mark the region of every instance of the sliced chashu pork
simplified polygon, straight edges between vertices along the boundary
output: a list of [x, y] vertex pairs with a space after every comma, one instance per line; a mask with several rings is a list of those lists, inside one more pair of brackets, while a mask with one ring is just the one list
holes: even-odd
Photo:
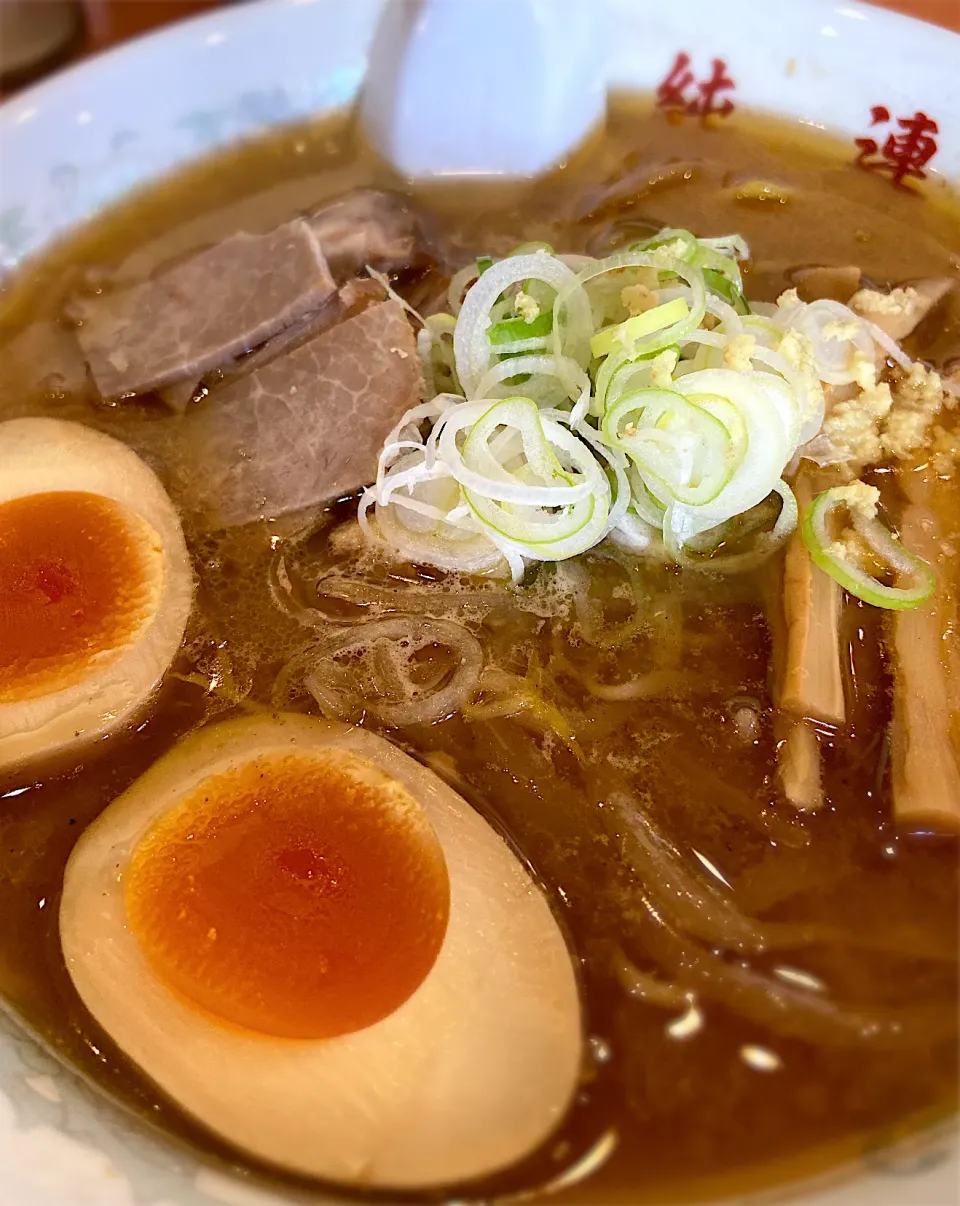
[[370, 279], [356, 279], [347, 282], [318, 309], [305, 315], [246, 355], [224, 363], [198, 380], [188, 379], [160, 389], [158, 395], [174, 413], [182, 414], [200, 391], [205, 394], [223, 384], [230, 384], [267, 364], [271, 361], [320, 335], [342, 321], [385, 299], [386, 294], [381, 285]]
[[144, 282], [119, 291], [77, 301], [76, 310], [80, 323], [77, 335], [101, 395], [107, 400], [142, 393], [180, 382], [197, 381], [206, 372], [259, 345], [305, 316], [320, 309], [337, 290], [317, 238], [307, 223], [298, 219], [264, 235], [237, 234]]
[[86, 365], [72, 330], [51, 320], [39, 320], [26, 327], [0, 347], [0, 412], [5, 418], [13, 414], [16, 406], [44, 395], [84, 395], [89, 388]]
[[183, 421], [184, 462], [180, 471], [184, 503], [209, 527], [232, 526], [293, 511], [352, 492], [375, 479], [378, 454], [385, 438], [402, 414], [422, 398], [423, 384], [414, 335], [402, 307], [392, 300], [376, 304], [211, 394], [188, 413]]
[[334, 276], [341, 281], [360, 274], [369, 266], [384, 272], [394, 272], [413, 267], [421, 257], [421, 235], [416, 215], [406, 200], [399, 195], [381, 190], [360, 189], [335, 199], [314, 211], [308, 220], [320, 243]]
[[386, 292], [380, 284], [370, 279], [356, 279], [346, 282], [327, 302], [320, 310], [305, 316], [263, 344], [250, 354], [225, 367], [222, 376], [223, 384], [228, 385], [261, 368], [278, 358], [313, 340], [327, 331], [378, 303], [386, 300]]

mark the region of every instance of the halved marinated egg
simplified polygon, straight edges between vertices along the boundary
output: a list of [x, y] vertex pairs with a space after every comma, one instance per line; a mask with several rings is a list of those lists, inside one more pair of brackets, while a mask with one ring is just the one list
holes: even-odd
[[388, 742], [364, 730], [297, 715], [272, 715], [222, 722], [184, 739], [104, 811], [79, 841], [66, 869], [59, 928], [67, 968], [86, 1007], [125, 1052], [182, 1108], [233, 1144], [286, 1169], [366, 1186], [425, 1187], [490, 1174], [524, 1157], [546, 1138], [562, 1118], [577, 1084], [581, 1055], [581, 1022], [577, 982], [565, 941], [542, 894], [502, 838], [454, 790]]
[[177, 513], [153, 471], [125, 444], [78, 424], [45, 418], [23, 418], [0, 423], [0, 769], [100, 736], [125, 724], [151, 693], [180, 647], [193, 596], [193, 575]]

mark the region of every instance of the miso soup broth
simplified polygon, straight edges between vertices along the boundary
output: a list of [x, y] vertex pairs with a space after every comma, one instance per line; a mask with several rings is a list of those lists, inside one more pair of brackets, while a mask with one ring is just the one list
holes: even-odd
[[[437, 774], [504, 838], [515, 868], [540, 886], [556, 922], [517, 956], [534, 961], [562, 933], [579, 993], [582, 1033], [576, 1089], [538, 1140], [476, 1177], [397, 1181], [410, 1200], [550, 1193], [572, 1203], [707, 1201], [724, 1192], [780, 1182], [864, 1155], [953, 1113], [957, 1086], [957, 992], [960, 687], [956, 619], [960, 501], [953, 473], [960, 356], [960, 208], [945, 188], [907, 188], [853, 166], [848, 148], [765, 119], [737, 116], [712, 128], [650, 114], [648, 103], [621, 97], [604, 134], [543, 182], [512, 187], [465, 183], [408, 191], [360, 141], [345, 118], [281, 131], [206, 160], [106, 212], [8, 280], [0, 297], [0, 421], [45, 418], [78, 423], [130, 446], [158, 477], [178, 511], [197, 586], [182, 642], [152, 699], [84, 745], [50, 744], [0, 771], [0, 995], [67, 1063], [179, 1142], [304, 1201], [319, 1200], [325, 1184], [288, 1159], [250, 1151], [139, 1066], [84, 1005], [64, 962], [58, 918], [65, 868], [81, 833], [181, 740], [213, 722], [299, 713], [370, 730]], [[688, 369], [723, 372], [764, 352], [759, 325], [722, 344], [736, 311], [777, 323], [789, 307], [832, 298], [825, 350], [896, 320], [893, 357], [881, 341], [876, 370], [835, 380], [806, 440], [830, 440], [831, 455], [779, 463], [802, 527], [780, 540], [777, 495], [748, 502], [712, 543], [671, 548], [654, 465], [639, 544], [608, 534], [570, 557], [500, 556], [495, 538], [467, 569], [412, 553], [381, 492], [366, 513], [385, 540], [372, 544], [357, 524], [359, 489], [373, 481], [343, 451], [368, 439], [374, 394], [382, 415], [370, 464], [396, 418], [386, 418], [390, 390], [419, 401], [416, 331], [364, 270], [368, 262], [423, 316], [446, 314], [426, 340], [427, 396], [456, 390], [464, 361], [451, 338], [463, 293], [523, 244], [545, 244], [545, 256], [600, 257], [631, 246], [654, 258], [663, 227], [697, 245], [721, 299], [696, 332], [650, 349], [675, 389]], [[186, 318], [206, 298], [212, 331], [243, 310], [251, 336], [220, 335], [216, 362], [185, 329], [192, 367], [173, 378], [162, 365], [152, 293], [137, 294], [134, 318], [117, 297], [176, 275]], [[666, 259], [650, 278], [624, 278], [579, 370], [597, 397], [598, 363], [656, 307], [694, 305]], [[880, 510], [843, 533], [810, 553], [801, 531], [815, 495], [859, 481]], [[527, 355], [553, 304], [536, 279], [490, 300], [507, 355]], [[0, 598], [0, 764], [20, 659], [16, 608]], [[15, 499], [57, 489], [28, 465], [16, 494], [0, 448], [0, 563], [13, 545]], [[347, 359], [360, 366], [322, 418], [296, 407], [310, 371], [336, 376]], [[932, 597], [916, 564], [893, 570], [860, 532], [883, 528], [933, 569]], [[623, 473], [646, 473], [633, 413], [620, 429]], [[289, 254], [307, 264], [287, 297], [270, 266]], [[243, 424], [271, 391], [273, 444]], [[766, 368], [795, 384], [778, 351], [799, 322], [778, 326]], [[329, 882], [300, 846], [291, 872], [300, 884]], [[501, 377], [495, 398], [532, 391], [535, 370]], [[737, 234], [750, 245], [734, 275], [735, 254], [698, 241]], [[28, 584], [54, 606], [70, 585], [48, 576]], [[417, 976], [371, 1019], [417, 1001]], [[267, 331], [257, 308], [268, 293], [287, 316]], [[335, 1179], [338, 1194], [367, 1194], [363, 1171]], [[363, 323], [350, 347], [313, 343]], [[492, 1049], [511, 1041], [507, 1022], [483, 1032]], [[57, 570], [73, 553], [51, 540], [45, 560]], [[276, 366], [310, 354], [289, 382]], [[535, 499], [543, 524], [566, 514]], [[3, 591], [27, 589], [0, 564]], [[335, 306], [330, 331], [308, 327]], [[415, 958], [437, 960], [440, 938]]]

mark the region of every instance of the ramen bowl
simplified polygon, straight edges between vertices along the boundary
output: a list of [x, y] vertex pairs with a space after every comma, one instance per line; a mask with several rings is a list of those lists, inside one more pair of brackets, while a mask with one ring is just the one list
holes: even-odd
[[[81, 64], [10, 100], [0, 110], [0, 266], [12, 270], [90, 216], [131, 191], [219, 148], [282, 125], [353, 105], [361, 91], [381, 9], [380, 0], [261, 0], [182, 23]], [[856, 2], [760, 6], [749, 0], [731, 0], [723, 6], [692, 0], [682, 7], [616, 0], [593, 0], [604, 29], [604, 87], [652, 94], [651, 103], [722, 122], [742, 107], [834, 135], [848, 144], [850, 160], [895, 177], [922, 174], [933, 191], [960, 183], [960, 37]], [[69, 1070], [12, 1015], [0, 1012], [0, 1162], [4, 1168], [3, 1199], [12, 1206], [264, 1206], [322, 1200], [303, 1188], [279, 1187], [198, 1155], [165, 1139]], [[951, 1127], [864, 1151], [860, 1160], [814, 1179], [798, 1177], [761, 1198], [815, 1206], [943, 1206], [955, 1196], [959, 1168]], [[576, 75], [582, 46], [572, 37], [553, 37], [554, 70]], [[438, 67], [437, 89], [457, 97], [455, 60]], [[574, 0], [547, 6], [559, 23]], [[547, 138], [544, 128], [530, 122], [526, 139]], [[457, 104], [480, 104], [467, 89]], [[762, 1200], [746, 1193], [725, 1201]], [[421, 132], [429, 142], [429, 113]], [[496, 172], [496, 155], [485, 161]]]

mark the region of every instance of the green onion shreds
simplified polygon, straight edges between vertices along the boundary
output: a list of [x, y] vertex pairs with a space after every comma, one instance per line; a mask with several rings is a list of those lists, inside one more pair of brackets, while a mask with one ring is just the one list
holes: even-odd
[[[741, 266], [751, 255], [741, 236], [698, 237], [687, 229], [665, 228], [652, 237], [598, 258], [527, 241], [502, 258], [481, 254], [451, 276], [445, 313], [424, 318], [418, 341], [427, 399], [405, 415], [383, 445], [375, 484], [365, 492], [358, 511], [362, 531], [411, 559], [469, 573], [509, 572], [516, 582], [524, 581], [528, 563], [573, 557], [608, 538], [633, 551], [719, 572], [740, 572], [770, 556], [798, 526], [798, 507], [788, 483], [801, 459], [830, 464], [853, 460], [855, 451], [842, 432], [824, 425], [829, 385], [851, 390], [851, 403], [875, 408], [888, 384], [877, 377], [885, 360], [909, 371], [912, 361], [880, 328], [837, 301], [802, 302], [793, 289], [773, 303], [746, 300]], [[885, 608], [914, 607], [933, 591], [933, 572], [878, 521], [872, 488], [856, 483], [818, 498], [805, 517], [803, 531], [816, 563], [859, 598]]]
[[490, 343], [495, 346], [507, 344], [527, 339], [544, 338], [552, 333], [553, 325], [552, 313], [538, 315], [530, 321], [523, 318], [508, 319], [492, 325], [489, 331]]
[[[632, 317], [619, 324], [604, 329], [590, 339], [590, 349], [595, 357], [602, 357], [616, 349], [620, 350], [633, 347], [642, 338], [667, 329], [689, 317], [690, 309], [685, 299], [676, 298], [664, 304]], [[672, 334], [670, 339], [665, 341], [664, 346], [673, 341]]]
[[740, 316], [749, 316], [752, 312], [743, 294], [727, 276], [715, 269], [705, 268], [703, 272], [705, 283], [710, 291], [719, 296], [730, 304]]
[[[804, 518], [802, 526], [803, 537], [814, 562], [849, 592], [869, 604], [886, 609], [910, 609], [931, 598], [936, 586], [934, 571], [928, 563], [913, 554], [875, 517], [879, 491], [858, 481], [848, 485], [827, 490], [816, 498]], [[850, 521], [836, 531], [836, 524], [844, 511]], [[893, 579], [899, 584], [890, 585], [879, 579], [878, 573]]]

